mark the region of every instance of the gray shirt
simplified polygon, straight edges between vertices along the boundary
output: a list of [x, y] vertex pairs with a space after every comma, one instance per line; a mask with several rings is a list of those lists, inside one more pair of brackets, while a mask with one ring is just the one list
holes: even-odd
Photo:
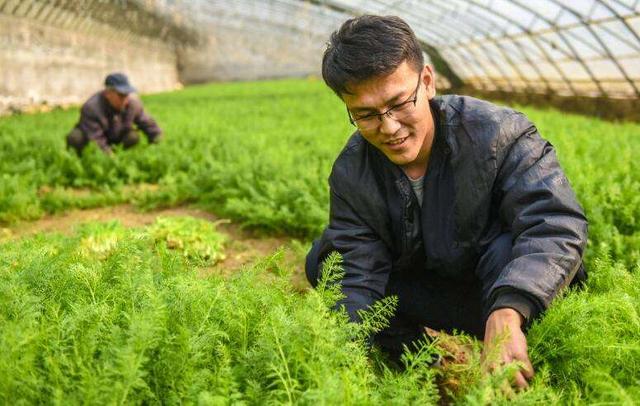
[[421, 177], [417, 179], [415, 179], [409, 178], [410, 183], [419, 203], [420, 207], [422, 207], [423, 200], [424, 176]]

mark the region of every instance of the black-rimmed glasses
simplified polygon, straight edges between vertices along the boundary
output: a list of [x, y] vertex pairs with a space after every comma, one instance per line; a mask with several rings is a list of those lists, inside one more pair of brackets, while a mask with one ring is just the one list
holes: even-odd
[[358, 127], [361, 131], [369, 131], [378, 127], [383, 120], [383, 116], [389, 117], [395, 120], [401, 120], [409, 116], [413, 111], [417, 103], [418, 92], [420, 84], [421, 75], [419, 73], [416, 87], [412, 95], [405, 101], [393, 106], [381, 113], [373, 113], [360, 116], [352, 116], [348, 109], [347, 110], [351, 124]]

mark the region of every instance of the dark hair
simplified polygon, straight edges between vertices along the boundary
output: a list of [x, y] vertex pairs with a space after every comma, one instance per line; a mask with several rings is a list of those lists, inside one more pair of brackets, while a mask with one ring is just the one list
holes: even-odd
[[322, 64], [322, 75], [326, 84], [339, 96], [345, 93], [349, 94], [348, 86], [376, 77], [386, 76], [396, 70], [401, 63], [406, 60], [418, 73], [424, 66], [424, 57], [419, 43], [413, 31], [405, 21], [396, 16], [386, 16], [364, 15], [346, 21], [337, 31], [333, 32], [324, 54]]

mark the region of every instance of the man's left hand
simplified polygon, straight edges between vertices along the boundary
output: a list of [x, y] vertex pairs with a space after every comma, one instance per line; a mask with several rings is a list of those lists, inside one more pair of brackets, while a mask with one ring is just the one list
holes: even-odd
[[492, 312], [486, 322], [483, 354], [483, 358], [492, 353], [496, 344], [502, 346], [497, 352], [498, 356], [496, 361], [505, 365], [515, 361], [520, 361], [524, 366], [515, 374], [515, 384], [520, 388], [526, 388], [528, 385], [527, 381], [533, 377], [533, 368], [528, 356], [526, 337], [521, 329], [524, 319], [522, 315], [514, 309], [508, 308], [502, 308]]

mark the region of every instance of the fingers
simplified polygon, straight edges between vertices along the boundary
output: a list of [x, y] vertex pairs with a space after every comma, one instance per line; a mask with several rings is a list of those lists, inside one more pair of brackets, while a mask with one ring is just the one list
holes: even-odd
[[534, 370], [531, 362], [528, 356], [527, 348], [525, 343], [522, 347], [514, 349], [512, 356], [512, 361], [518, 361], [522, 363], [520, 371], [525, 379], [529, 380], [533, 379], [534, 374]]
[[517, 373], [516, 371], [515, 378], [514, 376], [516, 386], [521, 389], [524, 389], [528, 387], [528, 383], [523, 374], [522, 371], [518, 371]]
[[501, 358], [499, 361], [495, 362], [486, 363], [483, 369], [485, 373], [494, 373], [506, 366], [514, 362], [521, 362], [522, 364], [519, 370], [515, 374], [513, 378], [512, 384], [519, 389], [525, 389], [529, 387], [528, 381], [532, 379], [534, 375], [534, 369], [527, 355], [521, 355], [519, 356], [506, 352], [501, 354]]
[[524, 364], [524, 367], [520, 369], [523, 375], [527, 380], [531, 380], [533, 378], [534, 374], [534, 370], [532, 365], [528, 357], [525, 357], [525, 359], [521, 360]]
[[[520, 367], [513, 377], [511, 384], [520, 389], [524, 389], [529, 386], [528, 381], [532, 379], [534, 375], [534, 370], [529, 358], [525, 339], [520, 340], [517, 334], [514, 339], [496, 347], [485, 341], [482, 357], [483, 373], [494, 373], [506, 365], [516, 362], [521, 363]], [[498, 360], [490, 354], [498, 349]]]
[[524, 388], [528, 387], [528, 381], [532, 379], [534, 375], [534, 370], [527, 353], [526, 350], [523, 352], [516, 351], [507, 363], [517, 361], [521, 362], [520, 370], [516, 373], [515, 377], [515, 381], [516, 385], [520, 388]]

